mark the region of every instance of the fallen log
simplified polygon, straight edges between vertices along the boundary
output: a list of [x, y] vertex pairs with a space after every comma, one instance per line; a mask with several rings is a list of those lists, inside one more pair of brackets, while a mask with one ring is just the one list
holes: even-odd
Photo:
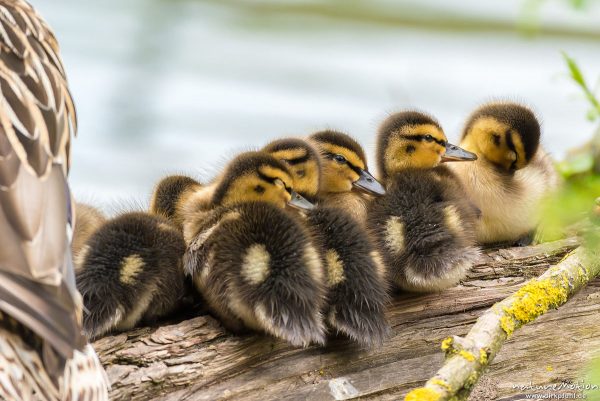
[[530, 281], [516, 292], [487, 310], [477, 321], [465, 337], [453, 336], [442, 341], [442, 349], [446, 354], [447, 358], [444, 364], [432, 378], [426, 382], [425, 386], [411, 391], [406, 397], [406, 401], [447, 401], [451, 399], [458, 401], [467, 399], [473, 387], [489, 364], [500, 350], [504, 342], [520, 327], [533, 321], [550, 310], [565, 304], [572, 296], [600, 273], [600, 258], [598, 254], [579, 246], [573, 253], [566, 256], [561, 262], [547, 270], [543, 275]]
[[[439, 346], [446, 337], [466, 335], [476, 321], [489, 307], [514, 293], [528, 280], [539, 275], [558, 262], [579, 244], [575, 238], [536, 246], [486, 251], [463, 284], [441, 293], [424, 295], [395, 294], [387, 313], [392, 329], [391, 337], [382, 347], [371, 350], [361, 349], [342, 338], [331, 338], [327, 347], [294, 348], [280, 341], [261, 335], [236, 336], [228, 333], [215, 319], [205, 314], [178, 322], [143, 328], [101, 339], [94, 343], [112, 383], [112, 397], [116, 400], [208, 400], [221, 399], [244, 400], [339, 400], [352, 398], [386, 400], [401, 400], [411, 389], [423, 385], [445, 362]], [[508, 400], [522, 392], [518, 384], [544, 384], [575, 378], [591, 356], [591, 349], [600, 349], [600, 281], [596, 279], [558, 310], [550, 312], [518, 331], [506, 342], [489, 369], [477, 400], [493, 399]]]

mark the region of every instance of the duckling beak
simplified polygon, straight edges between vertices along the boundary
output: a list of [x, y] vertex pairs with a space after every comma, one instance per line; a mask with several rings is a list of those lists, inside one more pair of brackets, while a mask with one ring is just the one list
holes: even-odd
[[385, 189], [382, 184], [377, 181], [370, 173], [365, 170], [360, 170], [360, 175], [358, 180], [353, 183], [354, 186], [361, 189], [370, 194], [383, 195], [386, 193]]
[[473, 153], [461, 148], [458, 146], [448, 143], [446, 145], [446, 149], [445, 153], [442, 157], [442, 162], [465, 161], [473, 161], [478, 159], [477, 155]]
[[291, 198], [289, 202], [288, 203], [289, 206], [299, 209], [309, 210], [315, 208], [314, 204], [313, 204], [296, 192], [292, 190], [291, 193]]

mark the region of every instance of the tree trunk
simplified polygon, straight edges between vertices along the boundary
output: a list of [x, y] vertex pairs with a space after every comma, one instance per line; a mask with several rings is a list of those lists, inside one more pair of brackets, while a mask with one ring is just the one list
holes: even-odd
[[[94, 343], [112, 383], [112, 397], [116, 400], [209, 400], [220, 399], [243, 400], [336, 400], [357, 398], [364, 399], [399, 400], [410, 390], [423, 384], [442, 366], [444, 358], [439, 346], [446, 337], [466, 335], [479, 316], [495, 303], [514, 293], [526, 280], [540, 275], [578, 245], [574, 238], [536, 246], [487, 251], [462, 285], [435, 295], [395, 294], [387, 313], [392, 329], [391, 338], [380, 348], [369, 350], [361, 349], [342, 338], [331, 338], [327, 347], [294, 348], [280, 341], [261, 335], [234, 336], [226, 332], [215, 319], [207, 315], [160, 327], [143, 328], [101, 339]], [[576, 379], [591, 356], [591, 351], [600, 349], [600, 280], [594, 280], [558, 310], [549, 312], [517, 332], [506, 342], [473, 394], [473, 400], [518, 400], [514, 396], [528, 392], [512, 386], [559, 383], [563, 380]]]

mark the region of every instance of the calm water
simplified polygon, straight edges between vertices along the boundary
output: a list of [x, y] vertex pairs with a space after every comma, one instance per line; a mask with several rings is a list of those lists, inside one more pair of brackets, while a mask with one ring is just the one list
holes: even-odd
[[[457, 138], [464, 117], [481, 101], [501, 97], [523, 101], [536, 109], [544, 125], [544, 144], [559, 158], [567, 149], [588, 139], [593, 127], [584, 117], [587, 106], [567, 77], [559, 51], [565, 49], [578, 60], [590, 78], [600, 77], [600, 11], [597, 7], [582, 15], [552, 3], [541, 14], [555, 34], [527, 39], [504, 27], [519, 15], [520, 1], [462, 1], [458, 3], [438, 0], [408, 2], [376, 1], [367, 2], [265, 1], [201, 1], [105, 0], [98, 2], [75, 0], [31, 0], [49, 20], [62, 44], [63, 56], [79, 112], [80, 132], [73, 149], [72, 184], [78, 197], [105, 205], [130, 198], [145, 203], [155, 181], [168, 172], [186, 172], [209, 178], [235, 151], [259, 146], [280, 135], [301, 135], [326, 127], [345, 130], [359, 139], [372, 152], [375, 128], [388, 112], [409, 107], [426, 110], [439, 118], [451, 140]], [[354, 8], [338, 12], [330, 4], [351, 4]]]

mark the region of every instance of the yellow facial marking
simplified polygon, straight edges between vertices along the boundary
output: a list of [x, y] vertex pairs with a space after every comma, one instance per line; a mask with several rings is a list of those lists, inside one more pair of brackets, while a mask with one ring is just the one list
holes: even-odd
[[319, 147], [322, 151], [334, 154], [339, 154], [345, 157], [347, 161], [355, 167], [357, 167], [361, 169], [365, 169], [366, 167], [364, 163], [356, 153], [351, 150], [344, 147], [332, 144], [326, 143], [320, 143]]
[[405, 248], [405, 242], [404, 225], [399, 216], [393, 216], [386, 222], [386, 235], [385, 240], [387, 247], [395, 253], [399, 254], [403, 252]]
[[287, 164], [289, 169], [293, 176], [293, 187], [296, 192], [303, 194], [313, 195], [313, 196], [318, 194], [320, 183], [320, 173], [319, 166], [317, 161], [309, 158], [304, 162], [292, 165], [287, 162], [308, 156], [306, 149], [286, 149], [271, 153], [271, 155]]
[[432, 135], [435, 139], [444, 141], [447, 139], [444, 133], [436, 126], [432, 124], [422, 124], [418, 125], [408, 126], [402, 128], [402, 134], [407, 135]]
[[444, 208], [444, 219], [445, 223], [449, 230], [456, 234], [459, 234], [463, 232], [460, 215], [455, 205], [449, 205]]
[[244, 279], [251, 284], [256, 285], [260, 284], [268, 277], [270, 270], [270, 255], [264, 244], [254, 244], [247, 249], [243, 259], [243, 264], [241, 268], [241, 273]]
[[[237, 178], [229, 187], [222, 203], [225, 207], [236, 203], [254, 201], [262, 201], [271, 203], [283, 209], [292, 197], [286, 190], [282, 180], [278, 177], [279, 183], [273, 183], [267, 182], [253, 173], [248, 173]], [[288, 182], [291, 182], [291, 177], [287, 176]], [[282, 170], [275, 170], [274, 171], [279, 172]]]
[[270, 154], [279, 160], [292, 160], [302, 158], [306, 156], [307, 154], [307, 150], [305, 149], [299, 148], [296, 148], [292, 149], [286, 149], [274, 152]]
[[[430, 124], [406, 126], [399, 131], [391, 135], [383, 156], [387, 173], [392, 174], [407, 168], [432, 168], [436, 166], [441, 162], [441, 158], [445, 151], [445, 146], [435, 141], [447, 141], [445, 134], [437, 126]], [[430, 135], [435, 139], [432, 141], [410, 139], [416, 136], [425, 136]]]
[[328, 249], [325, 255], [325, 258], [327, 266], [328, 280], [328, 286], [332, 287], [344, 281], [345, 277], [344, 272], [344, 268], [343, 264], [335, 250], [331, 249]]
[[515, 132], [510, 133], [515, 149], [519, 154], [510, 149], [506, 141], [506, 134], [509, 129], [508, 125], [501, 122], [492, 117], [482, 117], [473, 123], [466, 135], [461, 143], [461, 147], [465, 149], [473, 152], [493, 163], [509, 170], [516, 159], [517, 161], [517, 168], [522, 162], [524, 166], [525, 160], [524, 148], [520, 137]]
[[293, 180], [289, 174], [283, 170], [273, 167], [269, 165], [263, 165], [258, 168], [259, 172], [271, 178], [278, 178], [287, 186], [291, 187]]
[[126, 257], [122, 260], [119, 271], [120, 271], [120, 281], [121, 283], [130, 285], [134, 283], [136, 278], [138, 274], [142, 272], [144, 265], [144, 261], [140, 256], [136, 254], [131, 255]]
[[343, 147], [326, 143], [320, 143], [319, 146], [322, 153], [329, 153], [342, 155], [347, 161], [347, 163], [340, 163], [329, 158], [323, 158], [322, 165], [322, 174], [321, 191], [331, 193], [350, 192], [353, 188], [353, 183], [361, 177], [356, 172], [349, 164], [361, 169], [365, 169], [365, 165], [361, 159], [355, 153], [348, 149]]
[[320, 171], [318, 163], [313, 160], [308, 160], [307, 162], [294, 165], [289, 167], [294, 177], [294, 185], [293, 187], [295, 191], [304, 194], [313, 195], [313, 196], [318, 194], [320, 185]]

